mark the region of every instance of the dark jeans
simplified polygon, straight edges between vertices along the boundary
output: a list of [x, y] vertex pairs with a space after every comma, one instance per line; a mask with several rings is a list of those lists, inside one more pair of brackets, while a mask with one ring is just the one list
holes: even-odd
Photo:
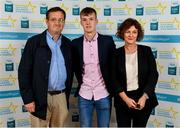
[[83, 127], [92, 127], [92, 123], [93, 113], [94, 108], [96, 109], [97, 121], [98, 127], [109, 127], [111, 111], [111, 106], [112, 102], [110, 97], [109, 96], [105, 98], [98, 100], [97, 101], [84, 99], [83, 97], [79, 96], [78, 101], [79, 105], [80, 121], [80, 126]]

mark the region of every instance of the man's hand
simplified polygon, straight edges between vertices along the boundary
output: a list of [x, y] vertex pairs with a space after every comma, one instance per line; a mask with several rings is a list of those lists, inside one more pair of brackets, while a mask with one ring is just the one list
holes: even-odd
[[30, 113], [35, 112], [35, 102], [30, 102], [32, 103], [25, 104], [25, 106], [28, 112], [29, 110]]

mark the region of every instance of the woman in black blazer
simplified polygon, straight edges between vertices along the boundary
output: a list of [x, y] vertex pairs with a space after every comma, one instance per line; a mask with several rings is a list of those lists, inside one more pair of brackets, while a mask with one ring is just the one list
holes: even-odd
[[113, 57], [113, 67], [112, 72], [113, 86], [115, 91], [114, 104], [115, 104], [116, 116], [118, 127], [145, 127], [150, 116], [151, 112], [154, 107], [158, 105], [158, 102], [155, 93], [155, 88], [158, 78], [158, 74], [155, 60], [150, 47], [137, 44], [137, 41], [143, 40], [144, 32], [140, 24], [137, 20], [131, 18], [127, 18], [121, 25], [118, 30], [116, 35], [123, 40], [124, 40], [125, 44], [124, 46], [117, 49]]

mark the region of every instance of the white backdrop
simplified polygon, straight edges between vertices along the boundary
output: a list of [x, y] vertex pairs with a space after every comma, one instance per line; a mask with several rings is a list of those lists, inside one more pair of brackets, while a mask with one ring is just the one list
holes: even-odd
[[[17, 71], [19, 62], [26, 40], [32, 35], [40, 33], [46, 29], [45, 20], [45, 14], [48, 9], [54, 6], [58, 6], [64, 9], [67, 14], [67, 18], [65, 28], [63, 32], [65, 35], [72, 39], [80, 36], [83, 32], [79, 22], [79, 14], [81, 9], [87, 6], [90, 6], [96, 9], [99, 21], [97, 28], [99, 33], [112, 35], [117, 45], [117, 47], [122, 45], [122, 42], [115, 37], [117, 26], [121, 24], [123, 20], [129, 17], [136, 18], [141, 23], [145, 30], [145, 37], [141, 44], [152, 46], [152, 50], [156, 59], [158, 70], [160, 75], [156, 89], [156, 93], [160, 104], [152, 113], [148, 123], [148, 127], [165, 127], [180, 126], [180, 0], [1, 0], [0, 3], [0, 127], [10, 127], [14, 126], [19, 127], [30, 126], [30, 122], [26, 111], [23, 107], [23, 104], [19, 92], [17, 77]], [[70, 101], [70, 114], [66, 126], [79, 126], [78, 121], [78, 117], [77, 102], [73, 95], [77, 83], [75, 80]], [[113, 110], [111, 121], [111, 126], [116, 126], [115, 116]]]

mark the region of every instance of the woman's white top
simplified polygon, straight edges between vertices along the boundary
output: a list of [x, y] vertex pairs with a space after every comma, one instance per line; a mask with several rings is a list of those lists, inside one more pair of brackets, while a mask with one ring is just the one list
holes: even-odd
[[131, 91], [139, 89], [138, 88], [138, 64], [137, 55], [137, 51], [131, 54], [126, 54], [126, 67], [127, 83], [127, 91]]

